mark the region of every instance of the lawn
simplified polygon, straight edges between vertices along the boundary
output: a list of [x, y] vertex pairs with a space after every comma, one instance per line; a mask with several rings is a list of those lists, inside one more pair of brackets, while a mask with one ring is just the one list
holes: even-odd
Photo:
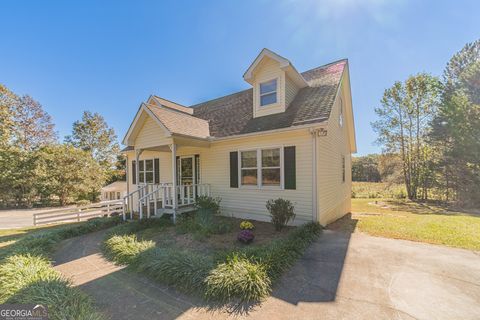
[[465, 212], [456, 211], [432, 204], [421, 204], [405, 200], [381, 199], [352, 199], [352, 214], [345, 217], [331, 224], [327, 228], [348, 231], [360, 231], [375, 236], [409, 240], [475, 250], [480, 250], [480, 212], [474, 210]]

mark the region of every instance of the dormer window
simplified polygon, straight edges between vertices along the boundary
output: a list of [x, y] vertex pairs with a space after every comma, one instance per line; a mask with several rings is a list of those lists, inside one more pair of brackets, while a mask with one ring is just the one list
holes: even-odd
[[260, 106], [264, 106], [276, 103], [277, 101], [277, 79], [274, 79], [266, 82], [260, 83]]

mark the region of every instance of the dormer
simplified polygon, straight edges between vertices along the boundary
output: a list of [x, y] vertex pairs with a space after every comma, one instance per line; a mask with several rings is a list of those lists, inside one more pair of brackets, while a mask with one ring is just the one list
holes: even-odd
[[294, 67], [290, 61], [269, 50], [264, 48], [244, 74], [244, 80], [253, 86], [253, 118], [274, 114], [285, 112], [301, 88], [308, 86], [307, 82], [299, 72]]

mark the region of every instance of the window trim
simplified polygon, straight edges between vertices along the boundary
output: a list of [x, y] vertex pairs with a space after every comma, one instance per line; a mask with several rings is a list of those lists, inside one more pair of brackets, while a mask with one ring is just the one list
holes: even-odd
[[[241, 189], [254, 189], [277, 190], [284, 190], [284, 145], [274, 145], [270, 146], [266, 146], [251, 148], [239, 149], [237, 150], [238, 156], [238, 187]], [[262, 150], [268, 150], [271, 149], [279, 149], [280, 157], [280, 167], [265, 167], [265, 169], [280, 169], [280, 185], [276, 186], [266, 185], [262, 185]], [[257, 185], [246, 185], [242, 184], [242, 178], [241, 174], [243, 169], [249, 169], [247, 168], [242, 168], [241, 159], [241, 153], [246, 151], [256, 151], [257, 161]], [[251, 168], [254, 169], [254, 167]]]
[[[259, 81], [258, 88], [258, 103], [259, 107], [269, 107], [278, 104], [279, 78], [277, 77], [271, 79], [260, 82]], [[261, 94], [261, 85], [270, 82], [275, 80], [276, 84], [275, 89], [276, 90]], [[276, 96], [275, 102], [263, 105], [262, 106], [261, 100], [262, 96], [268, 95], [274, 93], [275, 93], [275, 98]]]

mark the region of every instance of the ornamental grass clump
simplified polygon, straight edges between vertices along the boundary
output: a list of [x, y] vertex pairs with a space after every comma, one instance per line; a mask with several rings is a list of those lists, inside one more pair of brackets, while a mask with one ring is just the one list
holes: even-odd
[[262, 264], [253, 262], [242, 256], [234, 255], [227, 259], [227, 261], [218, 265], [215, 269], [211, 270], [205, 281], [206, 285], [206, 298], [227, 302], [238, 299], [243, 302], [249, 302], [262, 300], [268, 296], [271, 290], [271, 282]]
[[105, 245], [108, 249], [108, 253], [113, 259], [116, 263], [124, 265], [133, 262], [141, 252], [142, 252], [155, 247], [155, 243], [152, 241], [142, 241], [138, 240], [136, 235], [132, 234], [130, 235], [115, 235], [108, 239], [105, 243]]

